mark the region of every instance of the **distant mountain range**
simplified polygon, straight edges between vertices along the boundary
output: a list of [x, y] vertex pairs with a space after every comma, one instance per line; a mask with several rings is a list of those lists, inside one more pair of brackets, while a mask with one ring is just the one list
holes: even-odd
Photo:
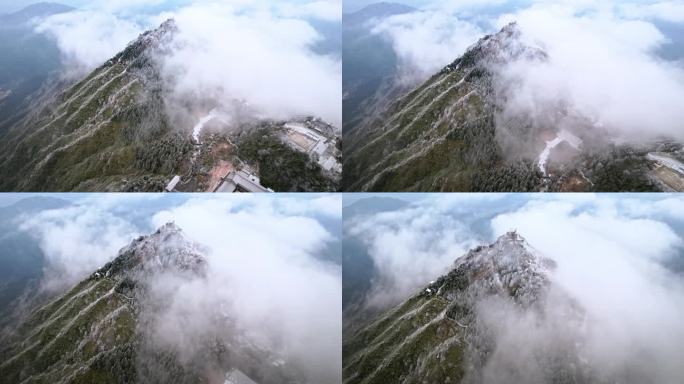
[[0, 208], [0, 252], [0, 303], [0, 329], [15, 319], [13, 315], [20, 314], [24, 306], [45, 299], [39, 293], [38, 287], [46, 267], [46, 260], [42, 250], [30, 233], [21, 229], [21, 222], [27, 218], [46, 210], [64, 208], [73, 204], [68, 201], [56, 198], [44, 197], [31, 197], [19, 201], [9, 206]]
[[1, 26], [6, 27], [25, 23], [34, 18], [39, 18], [72, 11], [76, 9], [66, 5], [55, 3], [43, 2], [30, 5], [16, 12], [7, 14], [0, 14], [0, 22], [2, 22]]
[[414, 11], [417, 9], [403, 4], [387, 2], [380, 2], [371, 4], [355, 12], [343, 14], [344, 23], [348, 26], [363, 23], [365, 23], [374, 19], [380, 19], [395, 15], [409, 13]]

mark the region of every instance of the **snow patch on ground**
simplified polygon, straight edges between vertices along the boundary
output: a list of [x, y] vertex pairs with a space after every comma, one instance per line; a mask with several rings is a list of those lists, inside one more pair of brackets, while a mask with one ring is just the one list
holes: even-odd
[[550, 155], [552, 149], [559, 145], [563, 140], [557, 136], [554, 140], [546, 142], [546, 146], [539, 156], [538, 164], [541, 172], [546, 176], [547, 176], [546, 168], [546, 164]]
[[538, 159], [538, 165], [541, 172], [547, 177], [546, 165], [551, 152], [554, 148], [563, 142], [567, 143], [575, 149], [579, 150], [582, 143], [581, 139], [569, 132], [565, 130], [560, 131], [555, 139], [546, 142], [546, 146], [539, 156]]
[[200, 143], [199, 138], [201, 131], [208, 122], [212, 120], [216, 117], [216, 112], [215, 110], [211, 110], [208, 115], [205, 116], [201, 118], [197, 124], [193, 127], [193, 138], [196, 143]]

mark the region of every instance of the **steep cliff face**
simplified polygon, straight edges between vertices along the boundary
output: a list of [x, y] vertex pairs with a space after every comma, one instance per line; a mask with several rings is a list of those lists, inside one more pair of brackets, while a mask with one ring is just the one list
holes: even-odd
[[529, 374], [522, 365], [530, 363], [510, 359], [505, 350], [511, 331], [534, 332], [520, 327], [519, 319], [535, 319], [530, 324], [545, 329], [558, 325], [562, 329], [578, 329], [584, 318], [583, 312], [571, 298], [553, 286], [551, 278], [555, 265], [553, 261], [541, 255], [516, 233], [512, 232], [502, 236], [491, 245], [475, 248], [457, 260], [448, 274], [440, 277], [400, 305], [384, 313], [357, 331], [344, 345], [344, 383], [351, 383], [438, 383], [483, 383], [521, 381], [534, 382], [587, 382], [590, 377], [590, 369], [583, 363], [577, 348], [581, 345], [581, 338], [575, 338], [570, 341], [559, 338], [557, 345], [529, 349], [523, 336], [519, 339], [519, 354], [532, 353], [542, 371], [530, 366]]

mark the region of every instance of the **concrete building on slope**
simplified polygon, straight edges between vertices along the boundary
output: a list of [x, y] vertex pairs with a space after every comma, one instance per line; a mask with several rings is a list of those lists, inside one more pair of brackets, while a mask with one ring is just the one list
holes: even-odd
[[258, 384], [250, 378], [240, 371], [236, 369], [233, 369], [226, 374], [226, 379], [224, 384]]
[[263, 187], [260, 183], [260, 179], [255, 175], [242, 170], [229, 172], [221, 181], [218, 186], [213, 192], [226, 193], [231, 193], [244, 192], [253, 193], [274, 192], [271, 189]]

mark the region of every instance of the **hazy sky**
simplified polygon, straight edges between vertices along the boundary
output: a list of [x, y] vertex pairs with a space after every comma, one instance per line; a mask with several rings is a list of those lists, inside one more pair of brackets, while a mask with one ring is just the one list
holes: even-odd
[[[107, 0], [50, 0], [49, 2], [67, 5], [81, 9], [97, 8], [106, 5], [120, 7], [136, 7], [150, 9], [172, 9], [187, 4], [192, 3], [192, 0], [117, 0], [113, 1]], [[41, 2], [34, 0], [0, 0], [0, 12], [14, 12], [23, 8], [29, 5]]]

